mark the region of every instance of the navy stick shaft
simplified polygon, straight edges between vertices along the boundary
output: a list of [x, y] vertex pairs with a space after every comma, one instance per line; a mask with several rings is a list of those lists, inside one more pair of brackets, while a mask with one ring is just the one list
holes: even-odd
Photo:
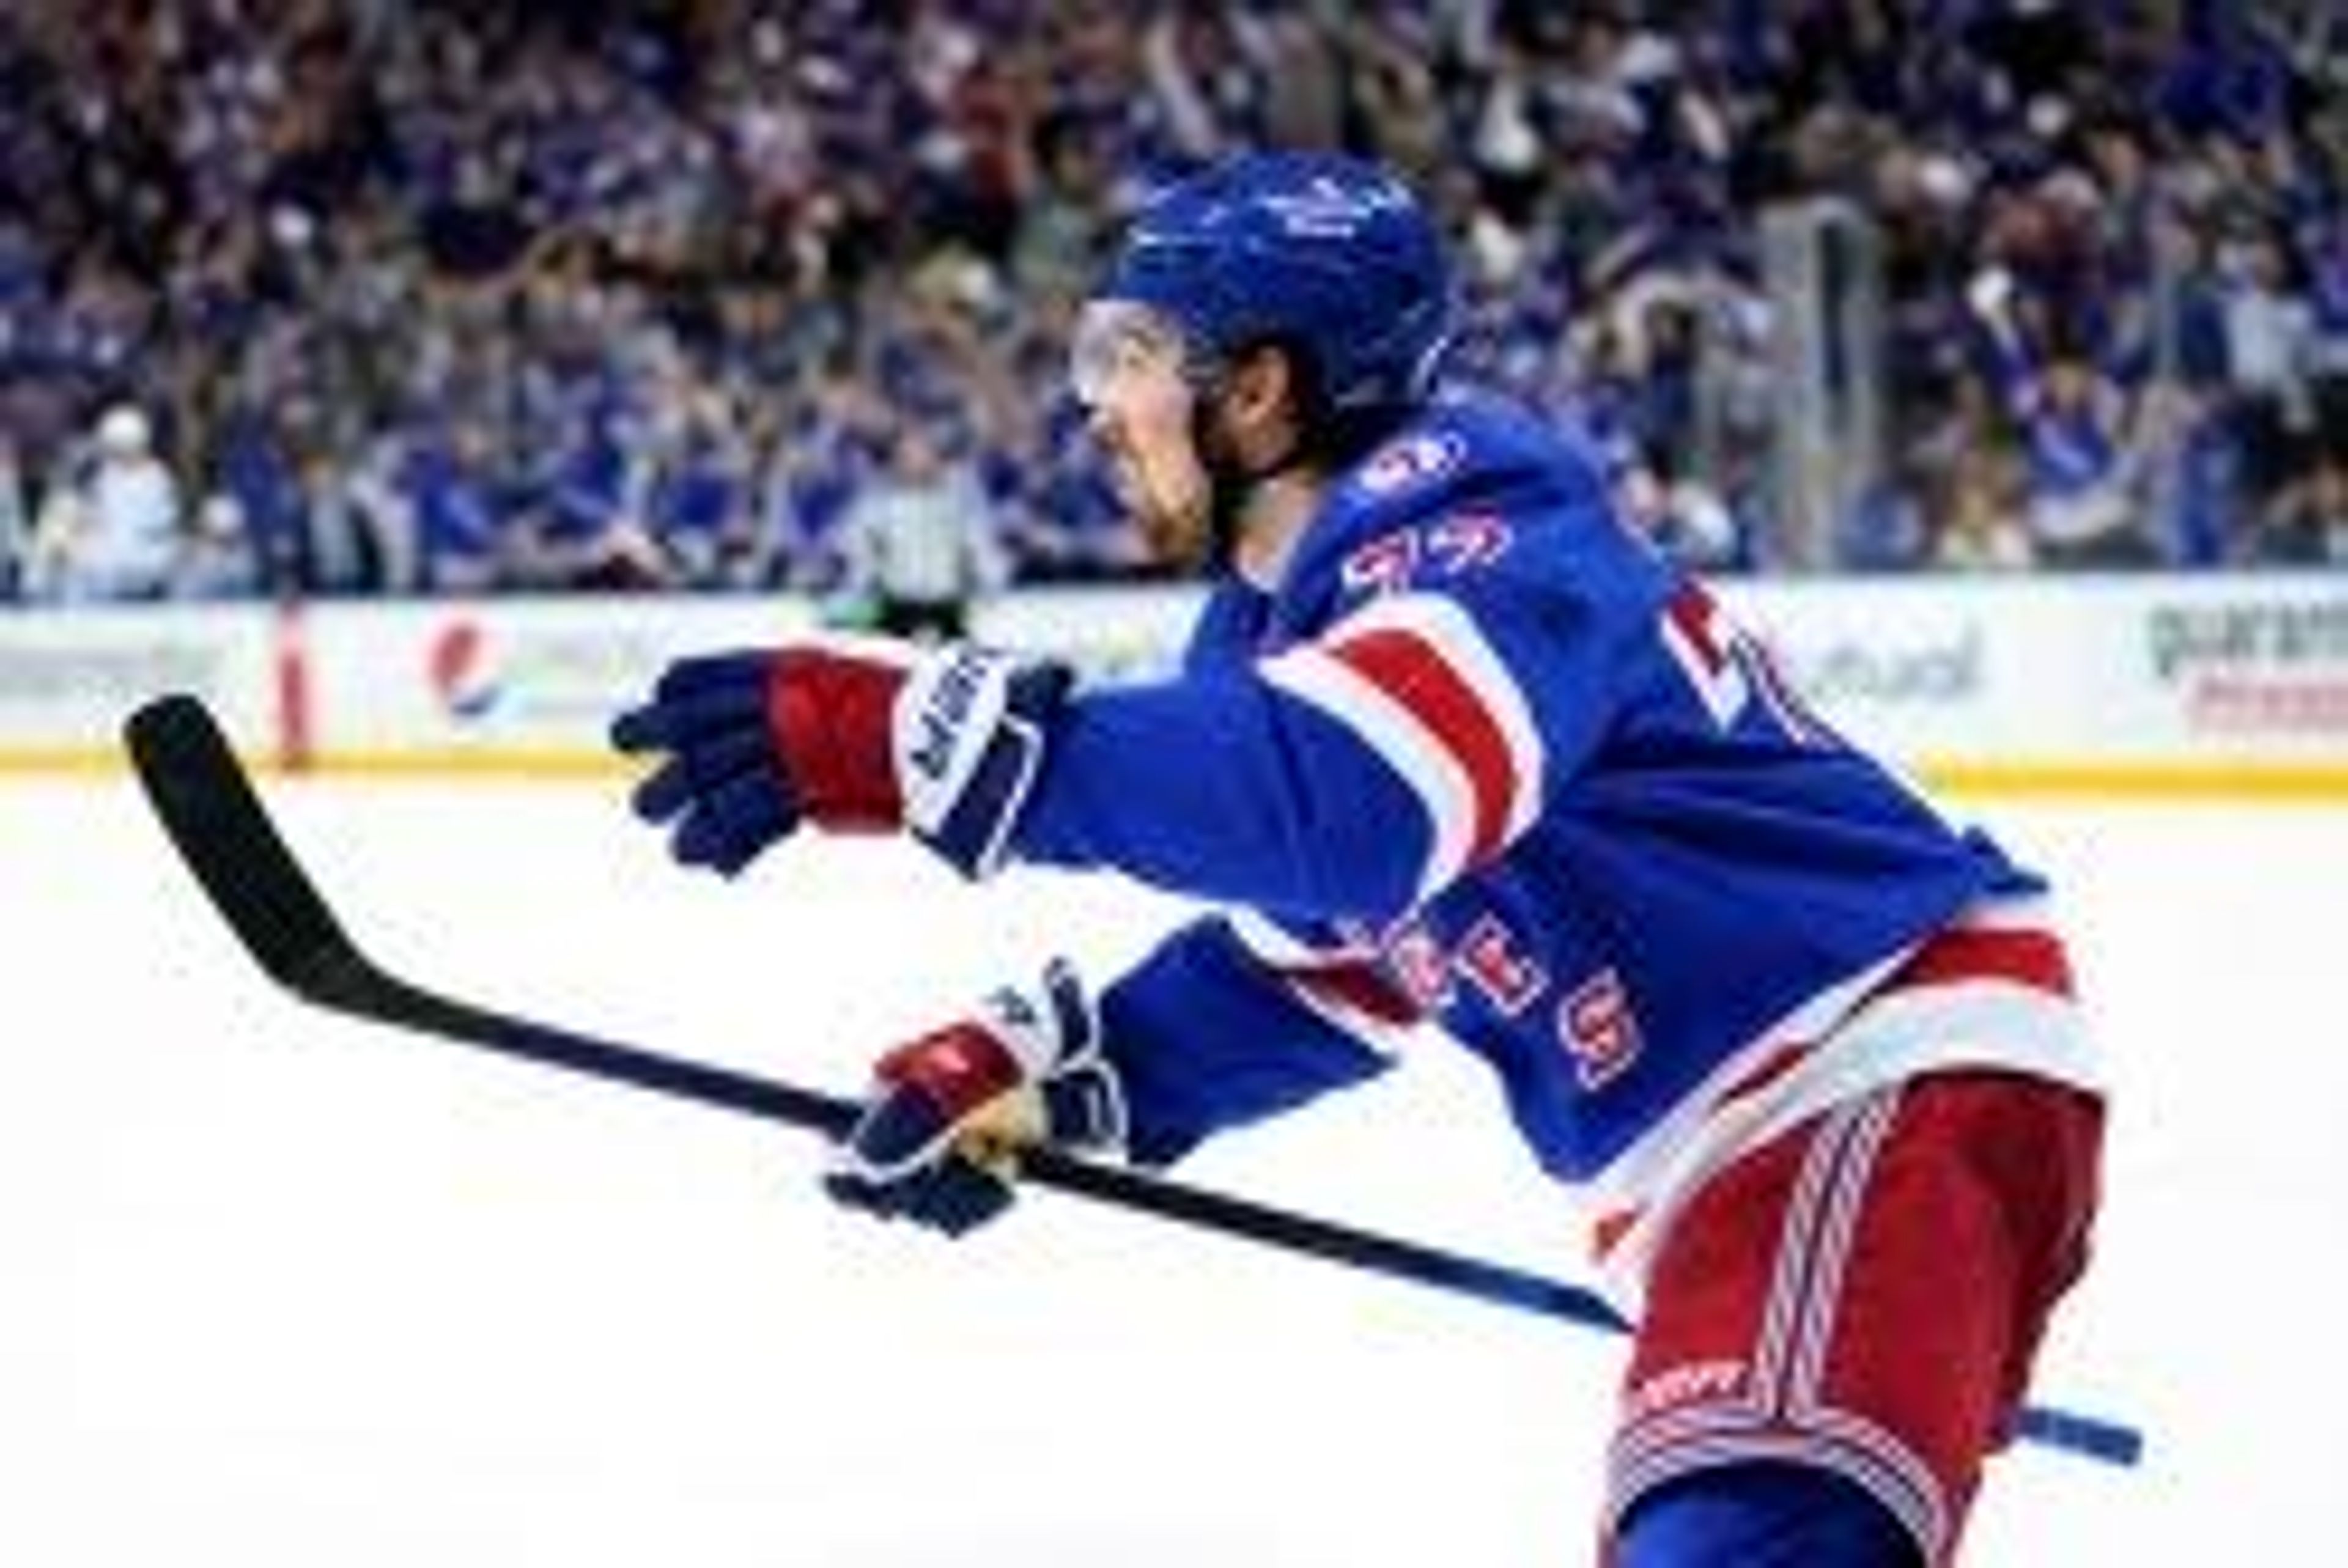
[[[1463, 1254], [1040, 1148], [1023, 1157], [1022, 1177], [1035, 1185], [1524, 1311], [1613, 1333], [1627, 1333], [1632, 1326], [1595, 1293], [1561, 1281]], [[383, 1021], [473, 1043], [494, 1051], [839, 1137], [852, 1122], [859, 1108], [850, 1101], [716, 1066], [664, 1056], [438, 996], [375, 969], [360, 958], [362, 972], [320, 987], [345, 995], [346, 1008]], [[2125, 1468], [2138, 1463], [2142, 1434], [2116, 1421], [2032, 1404], [2019, 1411], [2017, 1434], [2021, 1439]]]
[[[318, 1006], [510, 1056], [817, 1132], [837, 1140], [858, 1114], [853, 1102], [701, 1062], [670, 1057], [477, 1005], [423, 988], [377, 967], [347, 934], [283, 837], [209, 712], [196, 698], [170, 694], [143, 706], [126, 723], [126, 740], [143, 790], [189, 869], [249, 954], [278, 983]], [[1021, 1167], [1029, 1184], [1514, 1308], [1619, 1334], [1630, 1326], [1591, 1291], [1495, 1263], [1114, 1166], [1086, 1162], [1046, 1149], [1027, 1153]], [[2020, 1412], [2020, 1437], [2121, 1467], [2138, 1462], [2142, 1435], [2115, 1421], [2033, 1406]]]

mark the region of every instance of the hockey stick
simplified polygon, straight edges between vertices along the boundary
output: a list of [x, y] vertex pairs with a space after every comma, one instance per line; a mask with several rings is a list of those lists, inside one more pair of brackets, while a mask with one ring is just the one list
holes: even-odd
[[[674, 1058], [489, 1009], [417, 986], [379, 967], [352, 940], [284, 841], [208, 710], [194, 697], [174, 693], [144, 704], [125, 723], [126, 743], [142, 788], [181, 858], [253, 959], [277, 984], [325, 1009], [541, 1063], [839, 1137], [853, 1123], [856, 1102], [716, 1066]], [[1501, 1265], [1039, 1148], [1023, 1156], [1021, 1175], [1029, 1184], [1591, 1327], [1622, 1333], [1630, 1326], [1593, 1292]], [[2019, 1436], [2119, 1467], [2137, 1464], [2144, 1441], [2137, 1430], [2106, 1419], [2034, 1406], [2021, 1412]]]

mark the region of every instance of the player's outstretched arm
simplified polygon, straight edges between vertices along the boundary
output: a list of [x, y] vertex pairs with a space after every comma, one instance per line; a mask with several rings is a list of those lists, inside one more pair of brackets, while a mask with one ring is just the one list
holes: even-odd
[[693, 656], [669, 665], [644, 700], [614, 721], [610, 736], [615, 749], [654, 764], [633, 794], [637, 815], [668, 831], [675, 859], [731, 876], [804, 824], [847, 834], [907, 831], [969, 877], [989, 875], [1005, 856], [1010, 833], [1041, 765], [1046, 728], [1068, 684], [1065, 669], [963, 643], [923, 654], [908, 645], [867, 640]]
[[881, 1057], [852, 1131], [841, 1142], [825, 1182], [831, 1195], [850, 1206], [959, 1235], [995, 1216], [1010, 1204], [1020, 1153], [1039, 1146], [1128, 1158], [1145, 1167], [1170, 1163], [1213, 1133], [1287, 1112], [1328, 1092], [1375, 1078], [1391, 1060], [1380, 1048], [1416, 1017], [1399, 996], [1377, 990], [1365, 968], [1323, 954], [1284, 964], [1251, 948], [1228, 920], [1207, 917], [1179, 928], [1095, 999], [1066, 961], [1053, 961], [1035, 986], [1001, 988], [973, 1011]]
[[1206, 917], [1179, 927], [1101, 994], [1108, 1055], [1117, 1065], [1128, 1108], [1127, 1153], [1135, 1164], [1169, 1165], [1212, 1135], [1291, 1112], [1323, 1096], [1375, 1079], [1389, 1066], [1417, 1010], [1357, 954], [1310, 951], [1302, 944], [1275, 938], [1266, 922]]

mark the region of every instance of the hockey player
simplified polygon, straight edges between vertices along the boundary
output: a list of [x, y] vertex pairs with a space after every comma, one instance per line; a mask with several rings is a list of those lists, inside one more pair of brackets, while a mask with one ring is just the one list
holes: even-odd
[[973, 878], [1014, 861], [1109, 869], [1231, 908], [1179, 929], [1096, 998], [1065, 964], [880, 1058], [866, 1109], [825, 1178], [842, 1202], [959, 1234], [1010, 1202], [1008, 1150], [1043, 1139], [1159, 1167], [1212, 1136], [1378, 1075], [1399, 1030], [1429, 1021], [1488, 1063], [1531, 1153], [1588, 1206], [1600, 1258], [1639, 1327], [1622, 1391], [1602, 1533], [1614, 1564], [1872, 1565], [1949, 1561], [1987, 1453], [2003, 1440], [2051, 1306], [2081, 1270], [2096, 1195], [2102, 1100], [2040, 881], [1976, 832], [1962, 831], [1805, 711], [1711, 597], [1621, 524], [1588, 442], [1480, 395], [1435, 390], [1456, 315], [1448, 264], [1423, 208], [1385, 174], [1333, 155], [1249, 154], [1174, 185], [1143, 210], [1075, 336], [1072, 376], [1133, 509], [1166, 553], [1202, 565], [1215, 583], [1179, 674], [1159, 682], [1080, 689], [1051, 663], [965, 645], [895, 657], [814, 643], [682, 660], [613, 727], [616, 745], [656, 763], [633, 802], [684, 863], [731, 874], [798, 827], [903, 832]]

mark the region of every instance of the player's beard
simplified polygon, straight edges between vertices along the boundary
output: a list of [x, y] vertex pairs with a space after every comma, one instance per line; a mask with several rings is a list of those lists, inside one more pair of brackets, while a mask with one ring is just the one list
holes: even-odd
[[1152, 561], [1177, 570], [1192, 571], [1207, 566], [1213, 558], [1213, 484], [1194, 459], [1162, 459], [1153, 462], [1133, 451], [1122, 456], [1127, 503]]
[[1200, 456], [1198, 409], [1172, 416], [1189, 427], [1191, 438], [1187, 442], [1167, 439], [1175, 424], [1160, 425], [1141, 440], [1128, 436], [1117, 440], [1112, 453], [1119, 497], [1138, 531], [1153, 562], [1178, 571], [1193, 572], [1210, 566], [1217, 558], [1214, 518], [1217, 485]]
[[1243, 522], [1255, 481], [1247, 476], [1231, 441], [1212, 413], [1212, 405], [1202, 400], [1194, 414], [1191, 447], [1204, 482], [1204, 521], [1200, 531], [1205, 543], [1205, 566], [1219, 576], [1233, 569]]
[[1199, 397], [1189, 407], [1188, 443], [1125, 443], [1117, 454], [1124, 498], [1154, 562], [1179, 572], [1220, 575], [1232, 569], [1250, 500], [1263, 476], [1248, 473], [1210, 395]]

